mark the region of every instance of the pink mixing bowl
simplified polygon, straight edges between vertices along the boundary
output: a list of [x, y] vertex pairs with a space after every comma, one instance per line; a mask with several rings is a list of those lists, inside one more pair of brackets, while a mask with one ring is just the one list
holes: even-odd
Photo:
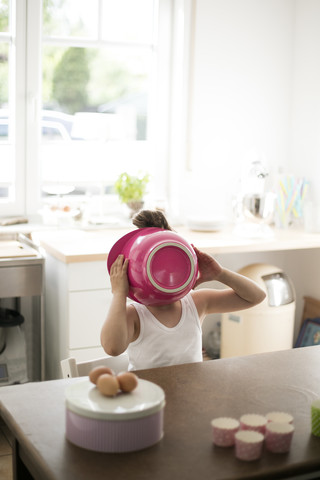
[[187, 294], [194, 286], [198, 273], [198, 265], [196, 253], [187, 241], [174, 232], [153, 227], [138, 229], [128, 233], [117, 241], [112, 248], [108, 256], [107, 266], [109, 273], [111, 266], [120, 253], [130, 260], [128, 268], [129, 292], [129, 298], [145, 305], [166, 304], [177, 301]]

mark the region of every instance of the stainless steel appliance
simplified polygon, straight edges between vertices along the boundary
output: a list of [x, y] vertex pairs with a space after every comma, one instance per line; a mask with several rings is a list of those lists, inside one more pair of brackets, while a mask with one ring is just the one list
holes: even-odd
[[[0, 386], [9, 383], [28, 381], [38, 381], [44, 379], [44, 316], [43, 295], [44, 257], [26, 236], [18, 234], [3, 234], [4, 226], [0, 235], [0, 305], [3, 316], [11, 325], [0, 326], [0, 345], [2, 352], [0, 356]], [[13, 321], [22, 323], [13, 326]], [[22, 316], [24, 321], [20, 322]]]
[[17, 311], [5, 308], [0, 308], [0, 386], [18, 383], [24, 383], [28, 381], [27, 370], [26, 341], [23, 329], [24, 317]]

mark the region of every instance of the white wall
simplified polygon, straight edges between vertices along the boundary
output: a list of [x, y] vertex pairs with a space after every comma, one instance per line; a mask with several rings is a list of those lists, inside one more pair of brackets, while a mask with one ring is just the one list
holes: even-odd
[[[276, 172], [280, 165], [286, 170], [289, 162], [288, 154], [291, 122], [294, 9], [295, 1], [288, 0], [196, 0], [196, 14], [194, 20], [194, 43], [192, 76], [190, 98], [191, 127], [189, 132], [191, 140], [191, 166], [194, 173], [200, 171], [200, 175], [196, 173], [200, 206], [207, 200], [215, 213], [217, 204], [219, 209], [230, 215], [230, 201], [239, 185], [239, 178], [244, 163], [259, 158], [266, 162], [272, 172]], [[204, 192], [202, 181], [208, 193], [207, 198]]]
[[[185, 192], [181, 205], [184, 215], [202, 211], [215, 217], [222, 213], [231, 216], [233, 197], [239, 189], [239, 180], [243, 166], [249, 161], [260, 158], [266, 162], [273, 178], [280, 167], [284, 172], [307, 177], [311, 184], [310, 193], [320, 208], [320, 104], [320, 0], [195, 0], [194, 35], [191, 76], [189, 97], [190, 103], [191, 127], [189, 133], [191, 171], [185, 177]], [[218, 259], [230, 268], [238, 268], [256, 261], [277, 265], [285, 271], [293, 281], [297, 292], [296, 336], [299, 328], [304, 295], [310, 295], [320, 299], [320, 251], [306, 251], [276, 252], [267, 254], [225, 255]]]
[[[296, 0], [294, 35], [293, 101], [292, 106], [292, 125], [291, 138], [289, 144], [289, 154], [291, 170], [298, 176], [305, 176], [310, 182], [309, 196], [307, 206], [310, 214], [310, 202], [312, 206], [311, 215], [312, 223], [320, 229], [320, 190], [319, 186], [320, 176], [320, 49], [320, 2], [316, 0]], [[307, 251], [292, 258], [292, 265], [298, 296], [298, 305], [303, 303], [301, 296], [307, 295], [320, 299], [320, 251]], [[296, 265], [295, 260], [299, 261]]]
[[290, 155], [292, 170], [301, 175], [305, 175], [310, 179], [312, 197], [320, 206], [320, 191], [319, 187], [320, 173], [320, 60], [320, 2], [316, 0], [297, 0], [296, 5], [294, 50], [295, 56], [293, 76], [294, 82], [294, 89], [292, 114], [293, 120], [292, 135], [290, 145]]

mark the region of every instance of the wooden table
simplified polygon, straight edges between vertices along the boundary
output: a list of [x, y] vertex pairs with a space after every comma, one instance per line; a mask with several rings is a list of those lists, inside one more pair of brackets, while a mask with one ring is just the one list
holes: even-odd
[[[35, 479], [78, 480], [98, 479], [137, 480], [188, 480], [306, 478], [320, 478], [320, 437], [312, 436], [310, 425], [310, 405], [313, 400], [320, 397], [320, 345], [281, 352], [270, 353], [139, 371], [138, 376], [156, 383], [164, 389], [166, 397], [164, 437], [158, 444], [142, 451], [124, 454], [109, 454], [87, 451], [71, 444], [65, 439], [65, 417], [64, 392], [67, 385], [80, 379], [56, 380], [0, 388], [1, 416], [15, 437], [14, 466], [15, 478], [28, 480], [27, 468]], [[261, 459], [253, 462], [243, 462], [236, 459], [233, 448], [220, 448], [213, 446], [210, 422], [213, 417], [230, 416], [238, 418], [245, 413], [266, 413], [274, 410], [280, 410], [292, 413], [294, 417], [295, 432], [290, 452], [286, 454], [273, 454], [264, 450]]]

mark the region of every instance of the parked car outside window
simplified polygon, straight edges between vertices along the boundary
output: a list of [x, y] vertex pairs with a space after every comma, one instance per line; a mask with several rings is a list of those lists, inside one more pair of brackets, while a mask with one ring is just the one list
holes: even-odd
[[[41, 115], [42, 138], [46, 141], [57, 141], [61, 140], [65, 141], [69, 141], [73, 139], [72, 134], [72, 129], [74, 121], [74, 115], [65, 114], [61, 112], [48, 110], [42, 110]], [[9, 125], [9, 113], [7, 109], [0, 109], [0, 141], [8, 141]]]

